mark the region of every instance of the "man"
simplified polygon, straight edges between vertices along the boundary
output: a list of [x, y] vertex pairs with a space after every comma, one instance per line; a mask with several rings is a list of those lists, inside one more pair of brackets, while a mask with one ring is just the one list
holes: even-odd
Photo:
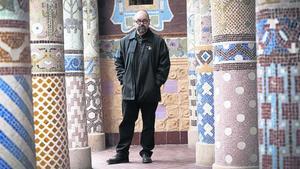
[[129, 162], [129, 150], [134, 133], [135, 122], [138, 117], [139, 110], [141, 109], [143, 125], [140, 142], [142, 147], [140, 154], [143, 163], [152, 163], [151, 157], [154, 146], [155, 113], [158, 103], [161, 99], [160, 87], [167, 79], [169, 73], [170, 65], [169, 52], [165, 42], [162, 38], [155, 34], [149, 29], [150, 21], [147, 11], [141, 10], [143, 11], [138, 11], [134, 17], [136, 30], [121, 39], [119, 55], [117, 56], [115, 61], [117, 76], [122, 86], [122, 109], [123, 119], [119, 126], [120, 139], [116, 149], [117, 155], [106, 162], [110, 164], [124, 163]]

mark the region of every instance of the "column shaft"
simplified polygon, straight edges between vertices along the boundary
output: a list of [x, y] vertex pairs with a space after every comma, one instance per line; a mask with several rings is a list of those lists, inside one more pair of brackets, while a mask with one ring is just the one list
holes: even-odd
[[300, 68], [299, 64], [300, 60], [299, 42], [300, 38], [300, 1], [285, 0], [273, 1], [258, 0], [256, 4], [256, 24], [257, 32], [258, 76], [258, 90], [259, 142], [260, 168], [265, 169], [298, 169], [300, 166], [300, 121], [299, 117], [300, 99]]
[[84, 78], [84, 72], [83, 65], [84, 67], [83, 52], [83, 30], [82, 9], [82, 5], [81, 0], [65, 0], [63, 3], [64, 11], [63, 9], [64, 27], [64, 45], [66, 84], [66, 101], [67, 103], [66, 108], [68, 120], [68, 135], [70, 158], [70, 165], [72, 169], [91, 169], [91, 149], [88, 145], [87, 120], [85, 110]]
[[27, 0], [21, 2], [16, 0], [12, 0], [4, 4], [1, 1], [0, 20], [0, 97], [1, 95], [0, 104], [0, 168], [36, 169], [33, 120], [32, 105], [31, 67], [30, 50], [29, 19], [29, 1]]
[[212, 36], [213, 40], [214, 70], [214, 88], [215, 94], [214, 98], [215, 108], [215, 162], [212, 169], [238, 169], [236, 168], [251, 169], [258, 168], [258, 153], [257, 130], [257, 112], [256, 67], [255, 28], [255, 1], [249, 0], [211, 0], [212, 15]]
[[199, 10], [199, 1], [197, 1], [187, 0], [187, 51], [189, 63], [188, 73], [189, 81], [189, 107], [190, 121], [188, 133], [188, 146], [191, 148], [195, 148], [196, 143], [198, 140], [197, 119], [196, 102], [197, 98], [196, 93], [196, 65], [197, 61], [196, 60], [195, 45], [196, 41], [195, 32], [195, 16]]
[[67, 122], [65, 91], [64, 57], [63, 23], [63, 17], [62, 0], [30, 0], [30, 7], [31, 45], [32, 70], [33, 102], [34, 119], [37, 167], [38, 168], [62, 168], [66, 169], [70, 168], [69, 159], [68, 143]]
[[97, 151], [101, 150], [105, 148], [105, 136], [103, 132], [103, 120], [101, 94], [100, 71], [100, 65], [99, 46], [98, 42], [99, 38], [99, 33], [97, 0], [83, 0], [83, 15], [84, 55], [84, 62], [85, 84], [86, 105], [85, 109], [87, 114], [87, 128], [89, 135], [89, 144], [93, 151]]
[[211, 14], [211, 8], [209, 0], [199, 0], [195, 6], [198, 6], [198, 10], [195, 16], [195, 24], [194, 28], [195, 40], [194, 48], [196, 61], [196, 92], [197, 98], [196, 102], [197, 108], [197, 122], [199, 138], [196, 147], [196, 164], [204, 168], [210, 168], [214, 162], [214, 144], [215, 140], [214, 117], [214, 93], [213, 86], [214, 88], [213, 79], [213, 67], [212, 63], [213, 59], [212, 49]]

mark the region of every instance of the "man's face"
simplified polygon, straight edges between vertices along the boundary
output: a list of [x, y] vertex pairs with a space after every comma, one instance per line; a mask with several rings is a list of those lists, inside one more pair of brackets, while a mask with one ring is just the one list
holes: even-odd
[[138, 34], [142, 35], [146, 33], [149, 27], [150, 23], [150, 21], [146, 14], [142, 12], [141, 12], [137, 14], [135, 18], [135, 26], [138, 32]]

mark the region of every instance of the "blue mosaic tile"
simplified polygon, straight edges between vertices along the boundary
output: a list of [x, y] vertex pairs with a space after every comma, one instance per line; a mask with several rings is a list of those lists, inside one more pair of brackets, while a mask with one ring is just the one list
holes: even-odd
[[31, 149], [34, 154], [35, 151], [34, 142], [31, 137], [28, 133], [27, 131], [17, 119], [1, 104], [0, 105], [0, 117], [1, 117], [17, 132], [27, 144]]
[[31, 113], [31, 112], [19, 95], [1, 78], [0, 79], [0, 90], [1, 90], [16, 104], [25, 115], [28, 120], [32, 126], [33, 128], [33, 119]]
[[197, 82], [196, 86], [197, 90], [196, 89], [197, 95], [197, 110], [198, 124], [199, 140], [204, 143], [210, 144], [214, 144], [215, 140], [214, 116], [214, 101], [213, 96], [214, 98], [213, 81], [213, 73], [200, 73], [202, 74], [197, 74]]
[[0, 144], [2, 144], [15, 158], [19, 160], [22, 165], [27, 169], [34, 169], [34, 167], [22, 151], [14, 144], [12, 140], [10, 140], [0, 129]]
[[23, 88], [26, 93], [27, 93], [28, 97], [32, 100], [32, 95], [31, 84], [28, 84], [28, 83], [25, 77], [23, 76], [15, 76], [15, 78], [18, 82]]
[[10, 164], [7, 164], [0, 156], [0, 169], [14, 169], [10, 166], [8, 165]]
[[66, 72], [71, 71], [83, 71], [84, 67], [83, 56], [81, 55], [73, 55], [67, 54], [66, 53], [64, 62], [65, 66], [65, 70]]

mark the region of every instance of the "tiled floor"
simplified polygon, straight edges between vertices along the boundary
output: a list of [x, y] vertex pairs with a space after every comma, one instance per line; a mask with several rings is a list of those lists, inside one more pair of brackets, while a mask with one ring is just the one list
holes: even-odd
[[129, 157], [130, 163], [119, 164], [111, 165], [107, 165], [106, 162], [107, 159], [115, 155], [115, 148], [113, 147], [103, 151], [92, 154], [92, 161], [93, 169], [195, 169], [200, 168], [195, 165], [195, 150], [189, 149], [187, 145], [181, 145], [156, 145], [154, 152], [152, 157], [153, 163], [147, 164], [143, 164], [139, 155], [140, 146], [132, 146], [130, 150], [130, 155]]

